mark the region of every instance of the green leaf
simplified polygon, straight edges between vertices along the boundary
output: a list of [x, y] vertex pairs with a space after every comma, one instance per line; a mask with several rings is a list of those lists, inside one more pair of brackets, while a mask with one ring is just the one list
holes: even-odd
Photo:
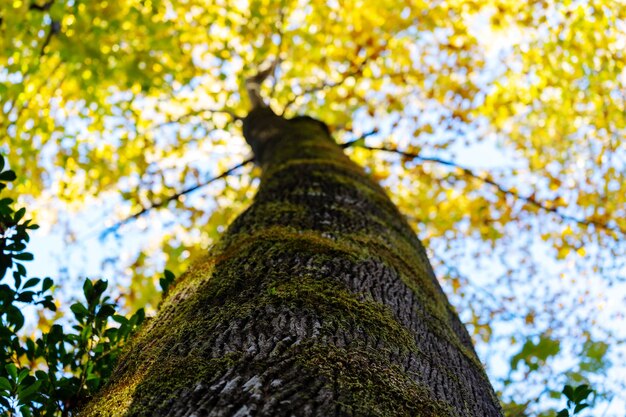
[[97, 314], [97, 317], [101, 318], [105, 318], [110, 316], [114, 314], [115, 312], [115, 307], [110, 304], [106, 304], [101, 307]]
[[40, 279], [38, 278], [32, 278], [27, 281], [26, 282], [22, 288], [24, 289], [32, 287], [36, 285], [40, 282]]
[[51, 311], [57, 311], [57, 308], [53, 301], [49, 300], [44, 300], [46, 301], [42, 301], [41, 303], [43, 306]]
[[63, 339], [63, 328], [59, 324], [56, 324], [52, 325], [49, 332], [48, 333], [48, 339], [50, 343], [54, 343]]
[[610, 346], [606, 343], [601, 341], [599, 342], [587, 341], [584, 345], [580, 356], [581, 356], [580, 368], [582, 371], [593, 372], [600, 372], [610, 363], [604, 359]]
[[519, 362], [525, 363], [531, 371], [537, 370], [549, 357], [557, 355], [560, 350], [560, 341], [545, 335], [541, 335], [537, 343], [532, 339], [528, 339], [524, 344], [520, 352], [515, 355], [511, 358], [511, 366], [513, 370], [517, 369]]
[[589, 404], [583, 403], [581, 404], [577, 404], [574, 410], [574, 414], [578, 414], [581, 411], [587, 407], [589, 407]]
[[92, 297], [93, 293], [93, 285], [90, 279], [86, 279], [83, 285], [83, 292], [87, 300], [88, 300]]
[[145, 318], [145, 310], [142, 308], [141, 308], [136, 311], [136, 313], [132, 317], [137, 319], [135, 321], [137, 326], [141, 325], [143, 322]]
[[562, 409], [557, 413], [556, 417], [569, 417], [569, 413], [567, 409]]
[[563, 388], [562, 393], [566, 396], [568, 400], [574, 402], [574, 391], [573, 387], [569, 385], [565, 385], [564, 390]]
[[12, 389], [13, 388], [12, 385], [8, 379], [4, 377], [0, 377], [0, 390], [5, 390], [10, 392]]
[[89, 311], [87, 309], [82, 303], [78, 302], [71, 305], [70, 309], [79, 320], [83, 317], [89, 315]]
[[18, 397], [20, 401], [24, 401], [26, 400], [32, 395], [37, 392], [37, 391], [42, 384], [43, 381], [39, 380], [37, 380], [31, 385], [24, 389], [20, 391], [18, 391]]
[[45, 278], [44, 278], [42, 286], [42, 292], [44, 292], [51, 288], [54, 284], [54, 282], [51, 278], [47, 277]]
[[20, 310], [14, 306], [10, 306], [10, 308], [7, 308], [6, 313], [7, 320], [14, 325], [16, 331], [22, 328], [24, 324], [24, 317]]
[[592, 391], [589, 387], [589, 386], [584, 384], [577, 387], [574, 392], [574, 401], [575, 403], [579, 403], [586, 399], [588, 396]]
[[17, 254], [13, 255], [15, 259], [23, 261], [31, 261], [35, 258], [34, 257], [31, 253], [25, 252]]
[[25, 378], [29, 375], [29, 370], [25, 368], [19, 372], [19, 373], [16, 381], [19, 386]]
[[99, 297], [103, 294], [106, 289], [109, 283], [105, 280], [97, 280], [93, 285], [93, 296], [95, 297]]
[[112, 318], [115, 321], [121, 324], [126, 324], [128, 321], [129, 320], [125, 317], [120, 315], [113, 315]]
[[167, 280], [171, 282], [172, 281], [175, 279], [175, 275], [169, 270], [166, 269], [164, 272], [164, 275]]
[[1, 172], [0, 175], [0, 181], [13, 181], [16, 179], [16, 175], [14, 171], [10, 170], [6, 170], [8, 171]]
[[20, 413], [21, 413], [23, 417], [30, 417], [32, 416], [31, 407], [27, 405], [22, 405], [24, 406], [20, 407]]
[[5, 365], [5, 369], [8, 374], [10, 375], [13, 380], [17, 380], [17, 378], [18, 374], [16, 365], [12, 363], [9, 363]]
[[164, 277], [159, 279], [159, 283], [163, 293], [164, 298], [167, 295], [169, 288], [175, 279], [175, 275], [170, 271], [166, 269], [164, 272]]
[[14, 218], [14, 222], [18, 223], [23, 217], [25, 215], [26, 211], [27, 210], [23, 207], [22, 207], [15, 213]]

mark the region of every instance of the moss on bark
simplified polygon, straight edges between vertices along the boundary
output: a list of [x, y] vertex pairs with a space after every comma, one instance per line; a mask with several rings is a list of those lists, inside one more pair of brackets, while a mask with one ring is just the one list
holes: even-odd
[[263, 170], [261, 186], [253, 204], [229, 228], [221, 240], [206, 257], [197, 261], [177, 282], [155, 318], [140, 332], [124, 355], [110, 385], [82, 411], [85, 416], [113, 415], [118, 416], [200, 415], [215, 416], [327, 416], [331, 415], [414, 416], [501, 416], [500, 408], [467, 334], [439, 286], [420, 242], [381, 188], [348, 159], [330, 137], [324, 125], [307, 117], [289, 121], [266, 113], [252, 115], [243, 127]]

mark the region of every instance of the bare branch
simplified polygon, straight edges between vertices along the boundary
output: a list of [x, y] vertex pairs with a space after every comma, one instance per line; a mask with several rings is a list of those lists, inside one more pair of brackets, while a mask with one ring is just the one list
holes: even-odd
[[374, 127], [374, 129], [368, 132], [364, 133], [360, 136], [357, 138], [344, 143], [339, 145], [341, 147], [345, 149], [352, 146], [356, 145], [358, 142], [363, 140], [367, 137], [371, 136], [377, 133], [378, 133], [378, 129]]
[[268, 76], [272, 75], [280, 60], [278, 55], [270, 66], [261, 70], [255, 75], [246, 79], [245, 84], [248, 95], [252, 105], [252, 110], [259, 108], [267, 108], [268, 106], [261, 96], [260, 91], [262, 84]]
[[233, 112], [229, 110], [223, 109], [220, 110], [216, 109], [200, 109], [191, 111], [176, 118], [151, 126], [151, 129], [157, 129], [165, 126], [174, 124], [182, 122], [189, 118], [202, 115], [206, 113], [217, 113], [226, 114], [230, 116], [235, 121], [239, 120], [243, 120], [243, 117], [237, 115]]
[[117, 230], [125, 224], [140, 217], [153, 209], [157, 209], [165, 206], [172, 201], [177, 200], [181, 197], [218, 180], [227, 177], [235, 171], [253, 161], [253, 158], [249, 158], [235, 165], [220, 174], [205, 181], [177, 192], [162, 200], [154, 202], [128, 217], [121, 220], [101, 233], [101, 238]]
[[514, 190], [505, 187], [495, 181], [488, 175], [481, 175], [470, 169], [462, 166], [452, 161], [442, 159], [434, 157], [425, 157], [415, 153], [407, 152], [396, 149], [383, 146], [378, 147], [370, 146], [363, 144], [356, 144], [357, 146], [374, 151], [383, 151], [398, 154], [408, 158], [415, 159], [425, 162], [431, 162], [455, 168], [460, 170], [467, 176], [488, 184], [496, 189], [497, 192], [503, 195], [508, 195], [544, 211], [552, 213], [564, 220], [576, 223], [585, 227], [592, 226], [615, 233], [626, 235], [626, 230], [617, 225], [612, 225], [592, 219], [588, 219], [578, 218], [562, 212], [558, 207], [555, 207], [546, 202], [538, 200], [534, 195], [525, 196]]
[[60, 22], [56, 20], [52, 20], [50, 24], [50, 28], [46, 37], [41, 47], [39, 57], [40, 59], [44, 56], [46, 51], [45, 51], [51, 40], [54, 35], [59, 33], [61, 28]]

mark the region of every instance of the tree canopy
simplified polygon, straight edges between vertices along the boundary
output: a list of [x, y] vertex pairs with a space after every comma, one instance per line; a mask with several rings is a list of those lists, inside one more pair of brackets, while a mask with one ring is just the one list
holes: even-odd
[[133, 242], [125, 258], [113, 252], [115, 280], [129, 309], [158, 305], [157, 282], [165, 266], [178, 275], [194, 257], [218, 239], [226, 224], [249, 203], [259, 174], [249, 161], [240, 121], [248, 108], [244, 80], [269, 66], [273, 76], [263, 87], [273, 109], [286, 115], [305, 114], [325, 121], [349, 154], [383, 184], [429, 250], [438, 276], [472, 335], [509, 415], [521, 416], [559, 408], [559, 393], [564, 384], [591, 383], [603, 408], [623, 407], [623, 330], [618, 327], [625, 296], [626, 180], [626, 7], [620, 0], [438, 1], [144, 0], [96, 1], [64, 0], [10, 0], [0, 4], [0, 148], [18, 175], [8, 193], [29, 206], [43, 233], [63, 234], [68, 247], [93, 247], [95, 241]]

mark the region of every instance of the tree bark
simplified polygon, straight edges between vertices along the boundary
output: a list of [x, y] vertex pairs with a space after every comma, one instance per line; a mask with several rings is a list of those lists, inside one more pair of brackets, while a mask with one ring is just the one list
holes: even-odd
[[156, 317], [147, 323], [120, 362], [110, 385], [82, 411], [84, 416], [456, 416], [502, 416], [500, 406], [466, 330], [438, 284], [421, 243], [382, 189], [334, 143], [324, 123], [305, 117], [286, 120], [261, 107], [244, 119], [244, 133], [263, 172], [260, 187], [253, 204], [232, 223], [220, 243], [179, 278]]

